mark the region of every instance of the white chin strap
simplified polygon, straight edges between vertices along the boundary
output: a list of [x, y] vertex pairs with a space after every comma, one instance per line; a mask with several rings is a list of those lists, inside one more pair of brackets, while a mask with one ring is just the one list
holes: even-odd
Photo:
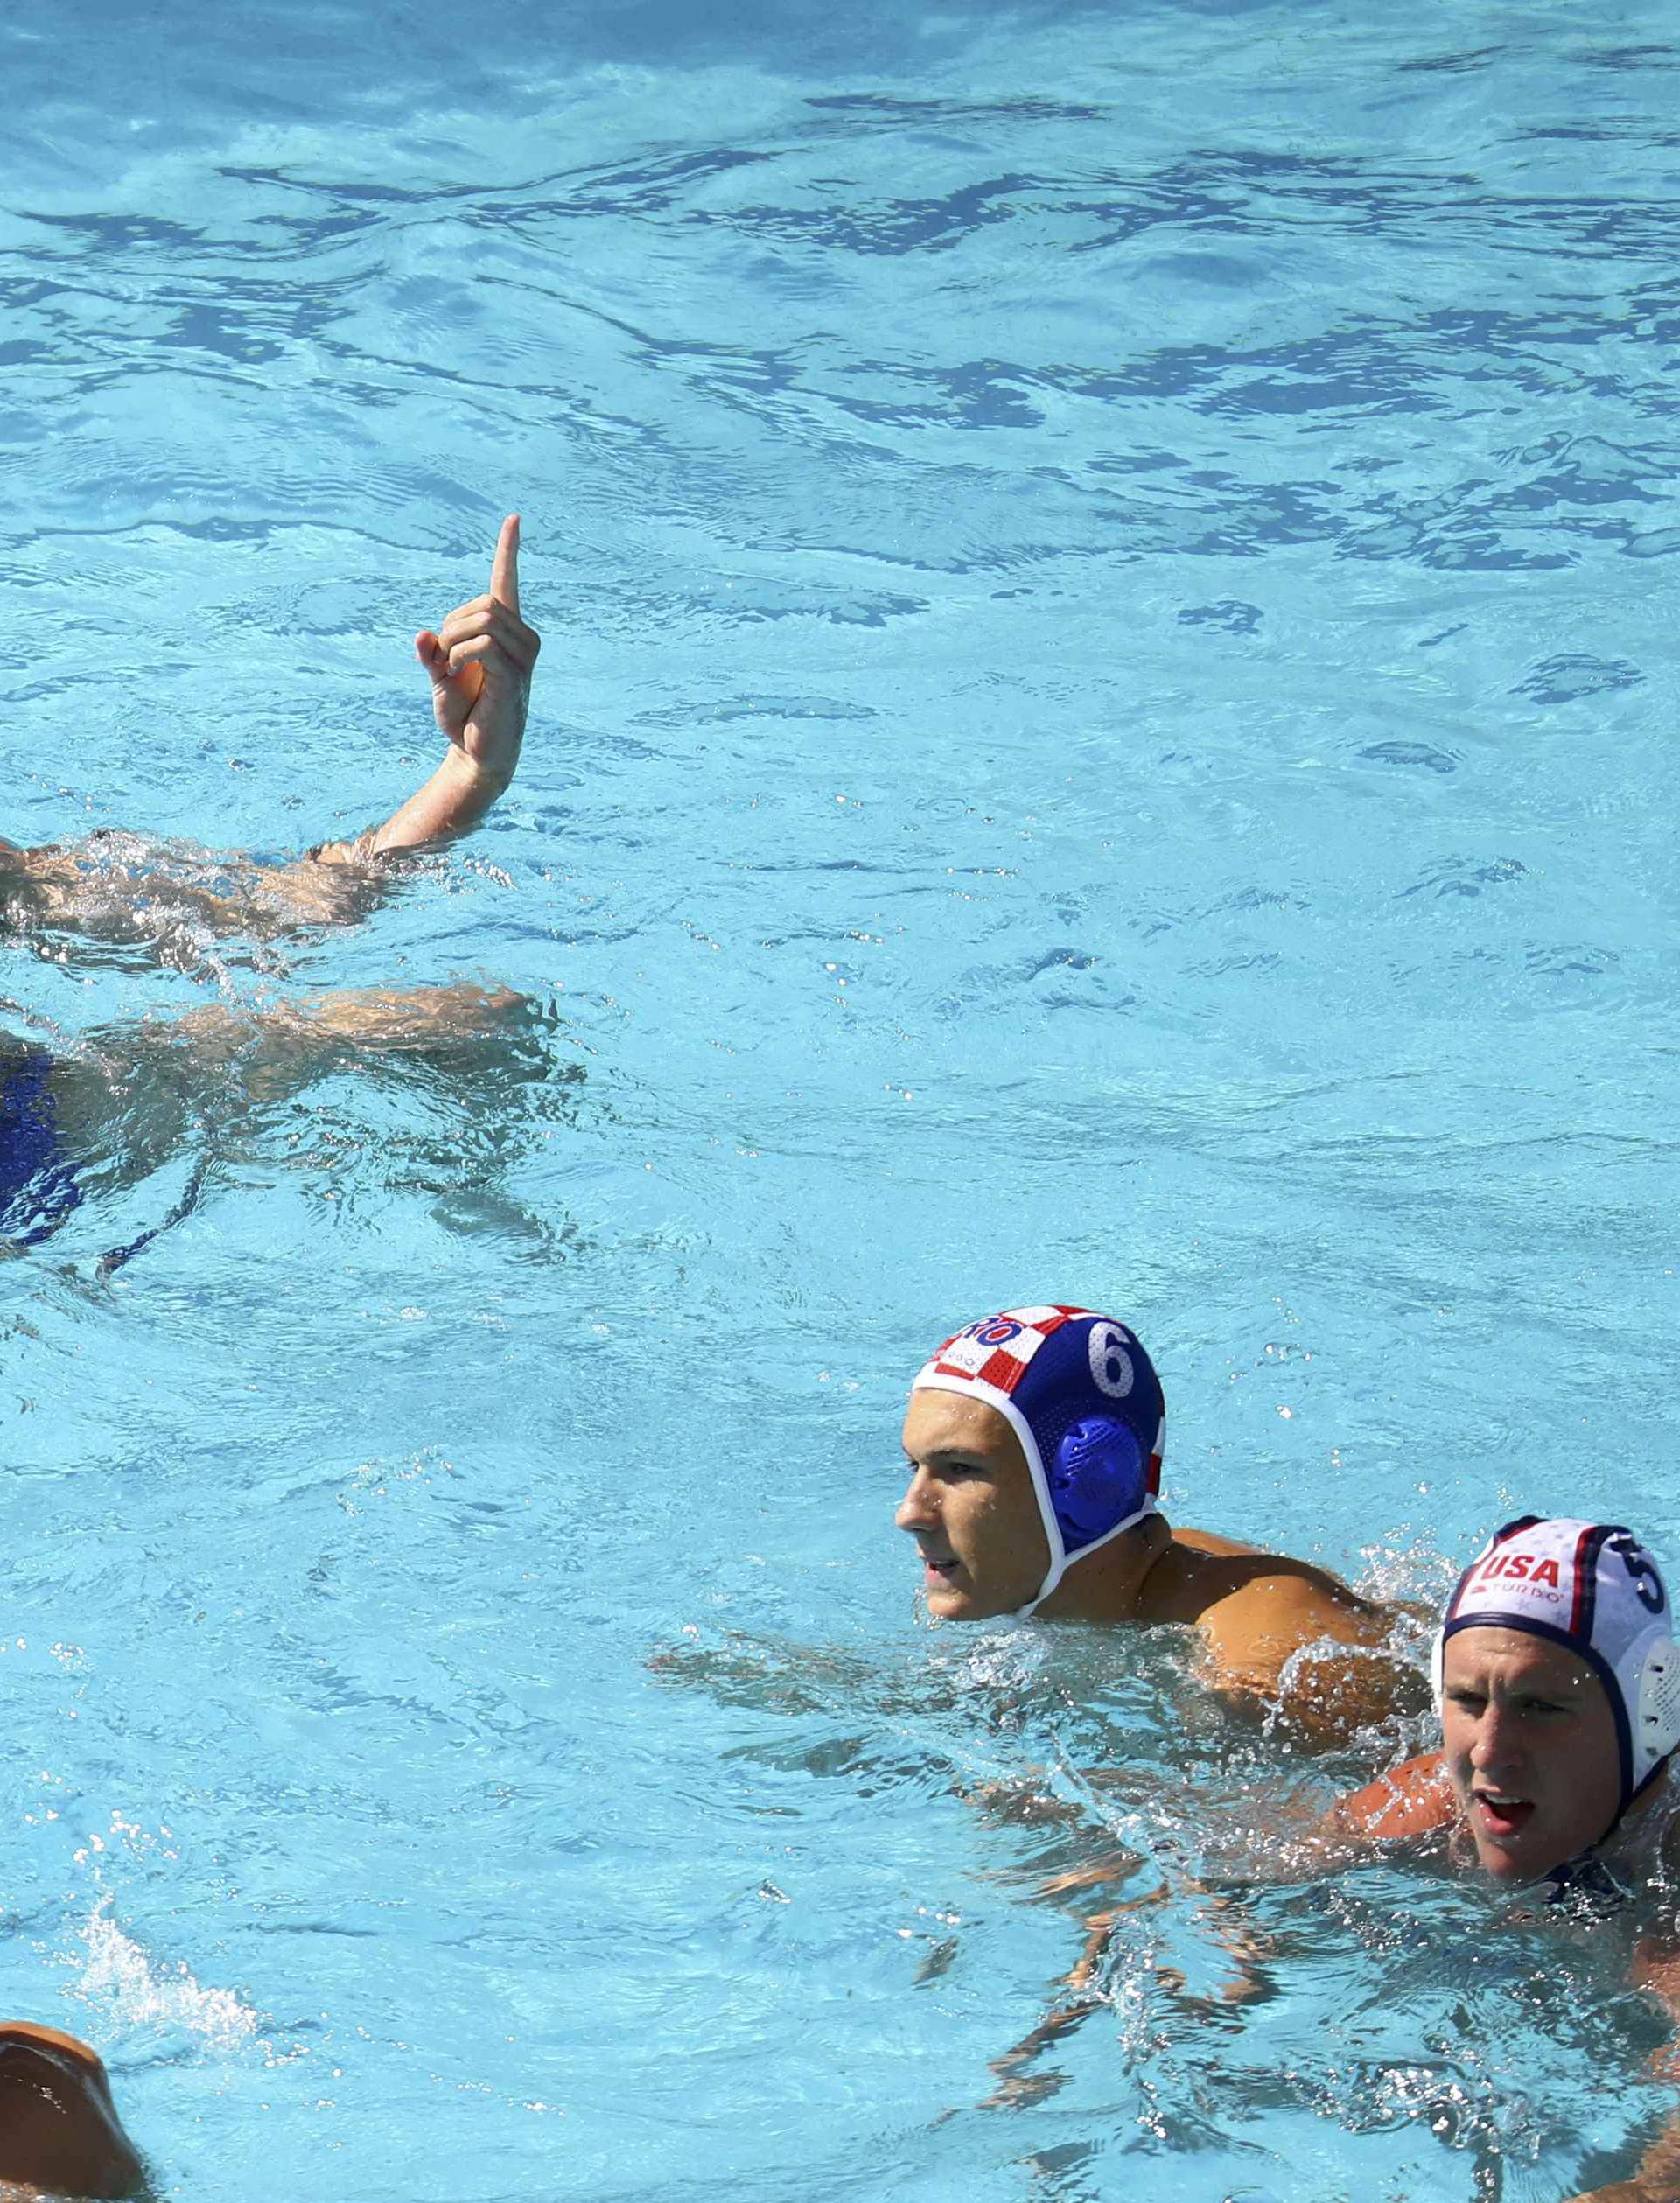
[[1050, 1556], [1048, 1570], [1034, 1597], [1014, 1612], [1014, 1619], [1029, 1619], [1058, 1587], [1071, 1563], [1054, 1510], [1036, 1437], [1024, 1415], [1007, 1396], [998, 1395], [990, 1402], [1005, 1416], [1014, 1431], [1027, 1465]]
[[1013, 1618], [1025, 1619], [1032, 1616], [1042, 1604], [1058, 1587], [1070, 1563], [1060, 1538], [1060, 1528], [1052, 1517], [1046, 1526], [1050, 1540], [1053, 1558], [1048, 1572], [1035, 1596], [1015, 1612]]
[[1042, 1499], [1040, 1504], [1053, 1557], [1048, 1572], [1034, 1598], [1016, 1612], [1015, 1619], [1029, 1619], [1058, 1586], [1070, 1569], [1115, 1539], [1133, 1529], [1157, 1510], [1157, 1501], [1151, 1496], [1146, 1504], [1069, 1556], [1066, 1552], [1059, 1525]]

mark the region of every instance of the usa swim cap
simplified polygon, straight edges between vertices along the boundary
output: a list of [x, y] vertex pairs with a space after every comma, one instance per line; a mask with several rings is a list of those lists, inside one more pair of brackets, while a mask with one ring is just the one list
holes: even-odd
[[1500, 1528], [1462, 1577], [1448, 1604], [1435, 1646], [1432, 1675], [1439, 1704], [1446, 1640], [1461, 1630], [1487, 1625], [1524, 1632], [1563, 1646], [1586, 1661], [1603, 1684], [1615, 1720], [1621, 1766], [1621, 1801], [1618, 1817], [1680, 1743], [1680, 1658], [1674, 1640], [1668, 1592], [1655, 1559], [1626, 1528], [1572, 1519], [1524, 1516]]
[[1159, 1488], [1165, 1423], [1164, 1395], [1153, 1366], [1132, 1332], [1110, 1318], [1073, 1306], [1017, 1308], [972, 1324], [942, 1344], [920, 1371], [912, 1389], [941, 1389], [982, 1400], [1004, 1416], [1022, 1445], [1049, 1545], [1050, 1568], [1037, 1594], [1019, 1613], [1031, 1614], [1056, 1587], [1068, 1566], [1138, 1523], [1154, 1508]]

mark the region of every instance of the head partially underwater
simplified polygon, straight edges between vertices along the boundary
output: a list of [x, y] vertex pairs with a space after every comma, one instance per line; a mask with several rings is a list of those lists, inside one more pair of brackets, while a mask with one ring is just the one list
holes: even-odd
[[1503, 1880], [1522, 1881], [1564, 1873], [1608, 1840], [1658, 1781], [1680, 1739], [1680, 1668], [1667, 1589], [1655, 1559], [1626, 1528], [1567, 1518], [1523, 1516], [1500, 1528], [1460, 1579], [1446, 1607], [1434, 1653], [1434, 1682], [1441, 1713], [1446, 1769], [1482, 1869]]
[[1070, 1305], [1017, 1308], [970, 1325], [939, 1346], [915, 1378], [903, 1433], [912, 1479], [896, 1519], [921, 1549], [928, 1608], [943, 1619], [1031, 1614], [1054, 1591], [1068, 1568], [1134, 1528], [1154, 1509], [1159, 1488], [1165, 1419], [1162, 1388], [1148, 1357], [1130, 1328], [1110, 1318]]

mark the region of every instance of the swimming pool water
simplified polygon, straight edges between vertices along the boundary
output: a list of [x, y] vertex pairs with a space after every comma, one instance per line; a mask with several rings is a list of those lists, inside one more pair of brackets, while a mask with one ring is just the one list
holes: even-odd
[[[104, 1284], [97, 1257], [169, 1214], [193, 1152], [3, 1269], [10, 1741], [0, 2003], [94, 2038], [168, 2196], [522, 2199], [1553, 2197], [1624, 2170], [1663, 2096], [1638, 2078], [1658, 2031], [1604, 1941], [1490, 1927], [1484, 1899], [1380, 1874], [1253, 1899], [1269, 1993], [1209, 2015], [1226, 1960], [1184, 1873], [1230, 1816], [1366, 1772], [1384, 1742], [1317, 1772], [1210, 1720], [1167, 1647], [920, 1629], [892, 1514], [902, 1388], [929, 1344], [993, 1305], [1068, 1296], [1135, 1321], [1167, 1384], [1169, 1514], [1316, 1555], [1370, 1584], [1432, 1596], [1491, 1523], [1522, 1506], [1620, 1514], [1680, 1552], [1673, 1479], [1674, 989], [1675, 33], [1661, 8], [1554, 5], [502, 10], [494, 19], [356, 3], [270, 16], [86, 5], [0, 29], [10, 121], [0, 206], [0, 546], [14, 838], [136, 828], [172, 851], [296, 849], [382, 815], [433, 752], [409, 635], [483, 584], [500, 514], [525, 514], [527, 611], [546, 637], [522, 776], [487, 827], [359, 926], [246, 953], [162, 925], [159, 952], [14, 944], [0, 993], [66, 1047], [107, 1021], [323, 987], [487, 977], [536, 1005], [513, 1051], [344, 1075], [244, 1115], [207, 1095], [199, 1206]], [[1140, 1858], [1102, 2008], [1039, 2066], [1061, 2085], [982, 2108], [1081, 1946], [1076, 1912], [1032, 1898], [1082, 1839], [971, 1801], [985, 1784], [1052, 1791]]]

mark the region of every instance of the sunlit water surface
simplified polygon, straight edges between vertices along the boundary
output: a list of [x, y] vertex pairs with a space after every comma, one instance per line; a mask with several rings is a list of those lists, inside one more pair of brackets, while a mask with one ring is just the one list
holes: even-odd
[[[1680, 1558], [1673, 1465], [1675, 362], [1680, 332], [1673, 14], [1660, 5], [807, 7], [440, 10], [82, 6], [5, 24], [0, 528], [12, 836], [144, 832], [182, 877], [223, 848], [276, 855], [380, 816], [434, 754], [409, 634], [483, 585], [499, 514], [526, 515], [526, 606], [546, 638], [524, 770], [490, 826], [358, 925], [242, 949], [160, 914], [153, 942], [83, 953], [49, 933], [6, 951], [7, 1017], [69, 1051], [110, 1022], [343, 985], [506, 981], [534, 1005], [508, 1046], [346, 1073], [241, 1114], [212, 1091], [189, 1143], [2, 1271], [7, 1492], [2, 2004], [94, 2038], [168, 2196], [365, 2203], [823, 2203], [824, 2198], [1544, 2199], [1625, 2171], [1663, 2098], [1637, 2077], [1661, 2030], [1628, 1990], [1615, 1935], [1541, 1927], [1395, 1870], [1253, 1895], [1236, 1926], [1264, 1955], [1260, 1994], [1226, 2003], [1233, 1929], [1185, 1880], [1230, 1829], [1306, 1812], [1413, 1738], [1376, 1738], [1326, 1768], [1218, 1723], [1186, 1675], [1185, 1648], [918, 1627], [907, 1549], [890, 1528], [902, 1386], [945, 1330], [1012, 1300], [1078, 1298], [1138, 1325], [1168, 1387], [1170, 1511], [1430, 1598], [1490, 1523], [1520, 1507], [1625, 1515]], [[1134, 1859], [1100, 2006], [1009, 2091], [991, 2067], [1051, 2007], [1084, 1931], [1038, 1884], [1110, 1843]], [[93, 903], [130, 844], [88, 846]], [[116, 1271], [99, 1259], [188, 1208]]]

